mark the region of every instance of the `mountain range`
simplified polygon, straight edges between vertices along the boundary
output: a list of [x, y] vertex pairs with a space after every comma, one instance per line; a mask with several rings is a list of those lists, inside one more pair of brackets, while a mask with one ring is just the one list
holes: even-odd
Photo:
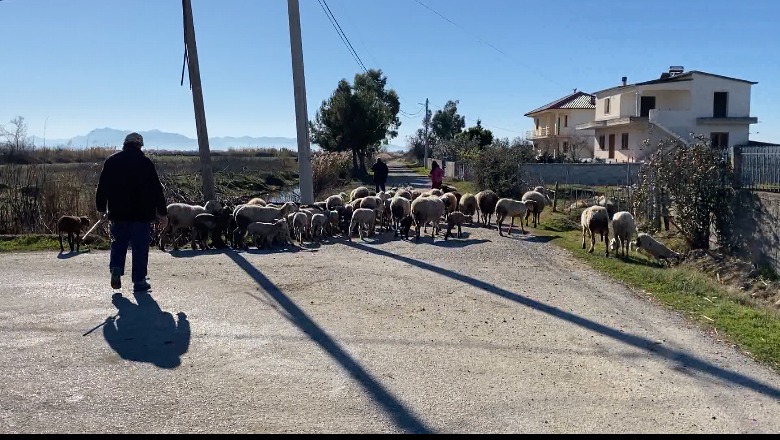
[[[125, 137], [131, 131], [109, 128], [92, 129], [88, 134], [66, 139], [52, 139], [46, 141], [46, 145], [52, 147], [60, 146], [75, 148], [86, 148], [87, 146], [118, 147], [122, 145]], [[223, 150], [231, 148], [285, 148], [297, 150], [297, 142], [296, 138], [280, 137], [252, 137], [248, 136], [234, 137], [209, 137], [210, 150]], [[144, 137], [144, 147], [148, 149], [156, 149], [189, 151], [198, 149], [198, 143], [196, 139], [177, 133], [165, 132], [155, 129], [147, 131], [138, 131]], [[404, 147], [390, 144], [387, 148], [392, 151], [406, 150]]]

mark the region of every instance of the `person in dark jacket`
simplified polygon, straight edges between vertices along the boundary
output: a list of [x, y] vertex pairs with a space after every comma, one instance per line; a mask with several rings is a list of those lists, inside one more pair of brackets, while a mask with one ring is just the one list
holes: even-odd
[[385, 192], [385, 186], [386, 182], [389, 172], [388, 168], [381, 158], [377, 158], [375, 163], [372, 166], [372, 170], [374, 174], [374, 181], [377, 194], [380, 190]]
[[167, 224], [167, 206], [162, 185], [153, 162], [141, 150], [144, 138], [138, 133], [130, 133], [125, 138], [122, 151], [113, 154], [105, 161], [100, 176], [96, 194], [96, 208], [111, 222], [110, 229], [112, 237], [109, 267], [111, 275], [111, 288], [121, 289], [121, 277], [124, 273], [128, 243], [132, 249], [132, 279], [135, 291], [148, 291], [151, 287], [147, 280], [147, 271], [151, 224], [156, 220], [161, 220], [163, 229]]

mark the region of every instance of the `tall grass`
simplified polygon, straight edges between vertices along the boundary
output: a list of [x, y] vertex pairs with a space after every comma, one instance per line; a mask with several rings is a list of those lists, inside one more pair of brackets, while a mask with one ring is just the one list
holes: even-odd
[[351, 180], [352, 162], [352, 157], [350, 152], [322, 152], [314, 155], [312, 159], [313, 182], [314, 194], [316, 201], [322, 198], [330, 191], [343, 185]]

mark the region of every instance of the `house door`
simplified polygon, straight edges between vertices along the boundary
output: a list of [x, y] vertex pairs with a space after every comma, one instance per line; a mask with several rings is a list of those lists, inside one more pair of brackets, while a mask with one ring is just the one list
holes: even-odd
[[649, 111], [656, 108], [656, 96], [642, 96], [640, 100], [640, 117], [649, 117]]
[[615, 158], [615, 153], [616, 135], [614, 134], [610, 134], [609, 137], [609, 149], [608, 158], [613, 159]]

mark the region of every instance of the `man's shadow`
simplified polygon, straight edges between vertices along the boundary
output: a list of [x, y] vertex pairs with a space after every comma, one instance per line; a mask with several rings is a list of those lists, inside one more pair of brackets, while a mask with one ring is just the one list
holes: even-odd
[[170, 313], [162, 311], [154, 299], [146, 292], [134, 292], [137, 304], [117, 293], [112, 298], [112, 302], [118, 311], [117, 318], [109, 318], [103, 328], [103, 334], [110, 347], [124, 359], [139, 362], [146, 362], [151, 363], [161, 368], [177, 368], [181, 363], [180, 357], [188, 351], [190, 340], [190, 324], [185, 313], [180, 311], [177, 315], [178, 323]]

